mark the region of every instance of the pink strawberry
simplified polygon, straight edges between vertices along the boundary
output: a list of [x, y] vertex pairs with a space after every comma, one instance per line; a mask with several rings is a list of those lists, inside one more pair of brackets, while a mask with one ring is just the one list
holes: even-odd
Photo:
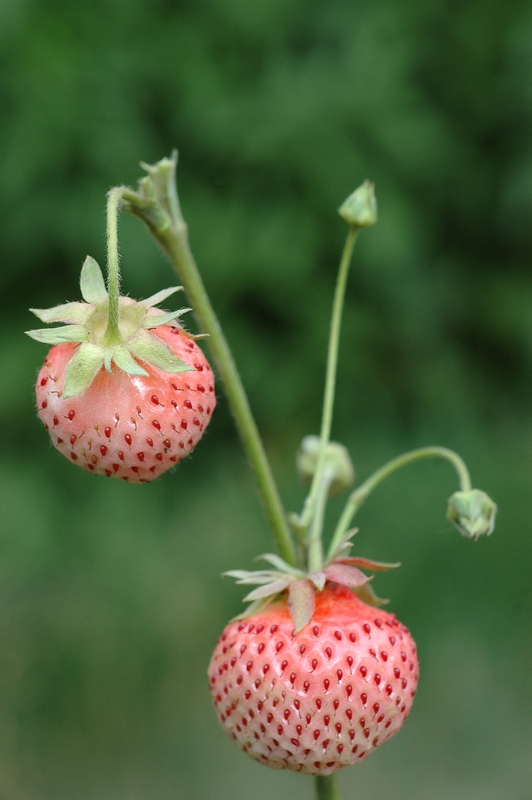
[[273, 768], [286, 768], [308, 774], [327, 775], [357, 762], [399, 731], [411, 709], [418, 679], [416, 648], [409, 631], [391, 614], [366, 604], [352, 590], [328, 580], [323, 590], [317, 593], [311, 621], [296, 634], [286, 597], [243, 620], [231, 622], [224, 630], [215, 649], [208, 670], [215, 709], [221, 725], [242, 749], [258, 761]]
[[146, 365], [147, 376], [131, 376], [117, 370], [116, 375], [109, 375], [102, 366], [90, 386], [80, 395], [65, 400], [62, 395], [66, 367], [76, 349], [74, 344], [57, 345], [50, 350], [38, 376], [36, 389], [38, 413], [49, 432], [54, 446], [74, 463], [94, 473], [119, 477], [132, 483], [152, 480], [173, 466], [194, 449], [208, 423], [216, 403], [212, 371], [199, 346], [178, 327], [161, 326], [151, 331], [168, 345], [169, 349], [195, 371], [171, 375], [155, 367]]
[[55, 345], [49, 352], [38, 376], [36, 390], [38, 413], [49, 432], [53, 445], [72, 462], [92, 472], [133, 482], [152, 480], [173, 466], [192, 451], [204, 432], [216, 403], [213, 373], [203, 353], [192, 337], [174, 322], [186, 309], [171, 313], [162, 312], [154, 306], [178, 289], [165, 290], [140, 303], [123, 296], [118, 299], [118, 334], [109, 340], [108, 332], [109, 301], [101, 273], [97, 263], [88, 257], [82, 270], [81, 285], [85, 303], [70, 303], [48, 310], [33, 310], [45, 322], [65, 321], [65, 327], [29, 331], [31, 337]]

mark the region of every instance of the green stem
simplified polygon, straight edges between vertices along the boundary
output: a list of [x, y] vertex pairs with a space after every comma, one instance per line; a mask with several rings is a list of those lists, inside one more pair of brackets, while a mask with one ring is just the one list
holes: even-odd
[[154, 192], [152, 203], [130, 191], [126, 194], [127, 209], [143, 219], [160, 244], [177, 273], [200, 326], [208, 336], [207, 341], [223, 383], [234, 418], [256, 479], [281, 557], [290, 564], [296, 564], [296, 551], [276, 484], [239, 374], [228, 345], [208, 296], [190, 248], [188, 238], [188, 229], [181, 212], [174, 178], [175, 160], [165, 160], [156, 166], [147, 168], [153, 183], [144, 186], [145, 190]]
[[327, 444], [329, 443], [332, 421], [337, 369], [340, 331], [346, 285], [353, 250], [357, 233], [359, 229], [352, 224], [349, 228], [340, 263], [333, 304], [328, 349], [327, 365], [320, 438], [320, 448], [316, 470], [302, 516], [301, 521], [305, 527], [309, 524], [315, 512], [315, 508], [325, 466]]
[[322, 474], [322, 481], [318, 489], [314, 508], [314, 512], [308, 534], [307, 542], [308, 562], [308, 571], [311, 573], [319, 571], [323, 568], [323, 546], [322, 539], [323, 521], [330, 488], [333, 478], [333, 474], [326, 468]]
[[338, 778], [337, 774], [326, 776], [316, 776], [315, 782], [316, 788], [316, 800], [340, 800], [340, 792]]
[[104, 338], [105, 343], [109, 345], [121, 342], [119, 327], [119, 286], [120, 282], [118, 244], [118, 216], [124, 188], [120, 187], [115, 187], [109, 191], [107, 198], [107, 285], [109, 300], [108, 322]]
[[377, 486], [394, 472], [416, 461], [426, 458], [442, 458], [448, 460], [455, 468], [459, 481], [461, 491], [471, 491], [471, 482], [468, 470], [464, 462], [458, 454], [453, 451], [443, 447], [433, 446], [410, 451], [390, 461], [372, 475], [357, 489], [351, 495], [339, 521], [331, 542], [328, 554], [328, 559], [334, 551], [338, 547], [351, 524], [353, 517], [372, 491]]

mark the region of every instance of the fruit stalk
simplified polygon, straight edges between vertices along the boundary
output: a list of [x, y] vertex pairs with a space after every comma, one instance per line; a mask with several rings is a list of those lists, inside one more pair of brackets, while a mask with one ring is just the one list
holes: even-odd
[[208, 336], [208, 344], [224, 386], [237, 427], [254, 473], [281, 557], [290, 564], [296, 564], [295, 548], [279, 493], [239, 374], [228, 345], [203, 283], [188, 242], [188, 228], [181, 212], [175, 180], [177, 157], [175, 152], [171, 159], [164, 159], [153, 166], [147, 166], [148, 176], [139, 183], [141, 194], [129, 190], [124, 197], [125, 209], [138, 216], [145, 222], [172, 264], [183, 286], [201, 328]]
[[302, 526], [306, 527], [310, 522], [314, 514], [325, 467], [326, 449], [330, 436], [332, 421], [337, 368], [340, 331], [344, 299], [347, 280], [352, 254], [358, 231], [357, 227], [350, 225], [341, 259], [334, 296], [329, 339], [327, 364], [320, 438], [320, 447], [317, 465], [301, 521]]
[[322, 536], [323, 524], [329, 491], [334, 475], [325, 467], [323, 471], [313, 507], [313, 514], [307, 538], [308, 562], [308, 566], [309, 572], [316, 572], [322, 569], [323, 565], [323, 549]]
[[375, 472], [359, 487], [351, 494], [339, 521], [330, 544], [329, 555], [338, 547], [350, 525], [355, 514], [370, 494], [379, 484], [396, 471], [416, 461], [426, 458], [442, 458], [449, 461], [455, 469], [458, 477], [461, 491], [468, 493], [471, 489], [471, 479], [467, 468], [464, 462], [458, 454], [447, 448], [436, 446], [430, 446], [410, 451], [393, 459]]
[[109, 309], [108, 320], [104, 340], [107, 345], [111, 345], [120, 342], [119, 324], [119, 285], [120, 281], [119, 270], [118, 237], [118, 216], [123, 194], [123, 187], [114, 187], [109, 191], [107, 199], [107, 286], [109, 297]]
[[338, 776], [335, 774], [332, 775], [324, 776], [316, 776], [315, 780], [316, 788], [316, 800], [340, 800], [340, 796], [338, 780]]

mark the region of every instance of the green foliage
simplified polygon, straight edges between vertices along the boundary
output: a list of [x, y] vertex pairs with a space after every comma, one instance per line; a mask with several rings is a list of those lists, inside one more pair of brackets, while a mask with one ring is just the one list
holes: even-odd
[[[86, 253], [104, 263], [105, 193], [110, 186], [137, 181], [140, 161], [154, 162], [178, 146], [180, 195], [196, 258], [232, 346], [290, 509], [301, 505], [291, 460], [301, 437], [318, 429], [330, 306], [345, 226], [335, 210], [364, 178], [376, 182], [379, 224], [359, 237], [347, 293], [333, 437], [349, 445], [361, 480], [388, 458], [417, 445], [439, 443], [457, 448], [468, 460], [475, 484], [486, 489], [501, 508], [498, 529], [488, 541], [465, 542], [445, 523], [445, 468], [416, 470], [361, 513], [360, 554], [406, 565], [377, 585], [419, 640], [422, 652], [421, 692], [404, 734], [344, 779], [351, 792], [385, 796], [392, 781], [412, 800], [509, 796], [526, 797], [530, 710], [524, 668], [531, 654], [521, 635], [530, 618], [528, 509], [531, 374], [532, 14], [527, 2], [418, 0], [270, 0], [261, 4], [242, 0], [4, 0], [0, 7], [1, 292], [0, 415], [2, 421], [0, 571], [0, 794], [10, 800], [87, 800], [204, 797], [247, 797], [252, 785], [258, 797], [310, 797], [312, 786], [296, 776], [269, 774], [230, 750], [211, 717], [203, 678], [210, 647], [224, 622], [240, 610], [238, 591], [217, 580], [221, 571], [242, 566], [272, 547], [223, 402], [195, 458], [153, 487], [129, 487], [76, 473], [48, 444], [33, 412], [32, 382], [45, 350], [22, 334], [32, 324], [27, 306], [43, 308], [80, 297], [76, 281]], [[119, 222], [124, 292], [145, 298], [172, 281], [168, 267], [137, 220]], [[414, 478], [429, 483], [428, 496], [415, 491]]]

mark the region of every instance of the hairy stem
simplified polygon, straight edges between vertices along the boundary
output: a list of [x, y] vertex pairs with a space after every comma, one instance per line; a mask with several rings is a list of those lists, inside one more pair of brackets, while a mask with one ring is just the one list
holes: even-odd
[[442, 458], [450, 462], [455, 469], [458, 477], [461, 491], [471, 491], [471, 482], [469, 472], [464, 462], [458, 454], [446, 448], [435, 446], [410, 451], [390, 461], [374, 473], [358, 488], [350, 496], [338, 524], [330, 544], [329, 557], [342, 541], [344, 535], [350, 526], [353, 518], [360, 507], [370, 494], [379, 484], [396, 471], [418, 460], [428, 458]]
[[119, 267], [118, 236], [117, 232], [118, 224], [118, 218], [124, 187], [115, 187], [108, 192], [107, 201], [107, 286], [109, 298], [109, 305], [108, 320], [105, 335], [105, 342], [109, 345], [120, 342], [119, 321], [119, 286], [120, 280]]
[[327, 776], [316, 776], [315, 782], [316, 788], [316, 800], [340, 800], [340, 794], [338, 776], [335, 774]]

